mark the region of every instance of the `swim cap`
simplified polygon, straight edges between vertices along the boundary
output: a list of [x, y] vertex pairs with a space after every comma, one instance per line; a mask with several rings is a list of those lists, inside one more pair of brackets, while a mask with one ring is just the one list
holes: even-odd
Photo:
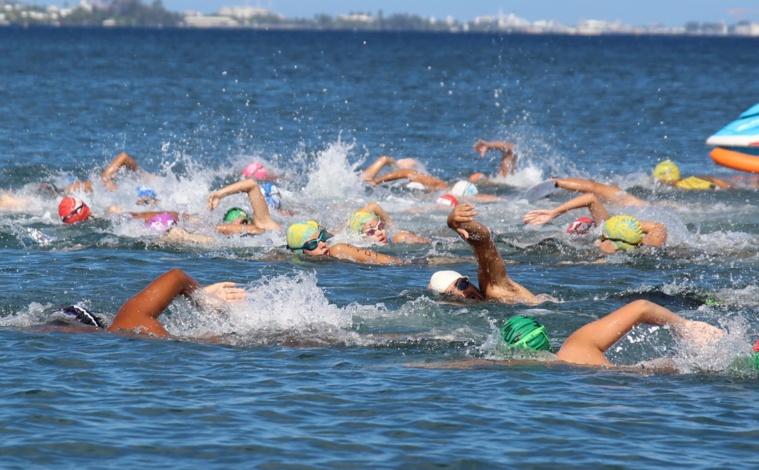
[[653, 172], [653, 177], [660, 181], [667, 182], [671, 182], [676, 181], [680, 179], [680, 173], [679, 169], [675, 163], [670, 160], [665, 160], [656, 166]]
[[461, 274], [455, 271], [449, 270], [437, 271], [431, 277], [428, 288], [439, 294], [443, 294], [451, 284], [459, 279], [468, 277]]
[[302, 247], [310, 237], [319, 232], [322, 229], [316, 221], [311, 220], [309, 221], [296, 223], [289, 226], [286, 233], [287, 245], [289, 249], [298, 253], [302, 253]]
[[436, 202], [441, 205], [456, 207], [459, 203], [458, 199], [454, 196], [451, 194], [444, 194], [438, 198]]
[[150, 229], [163, 232], [167, 231], [173, 226], [177, 225], [177, 221], [173, 215], [169, 213], [163, 213], [152, 216], [148, 221], [147, 219], [146, 224]]
[[260, 190], [266, 201], [268, 206], [277, 209], [281, 208], [281, 194], [279, 189], [274, 183], [266, 182], [259, 185]]
[[693, 176], [680, 180], [675, 183], [675, 185], [677, 188], [689, 190], [707, 190], [714, 189], [716, 185], [709, 181]]
[[422, 190], [422, 191], [427, 189], [425, 185], [421, 183], [417, 182], [409, 182], [406, 186], [407, 189], [416, 190]]
[[145, 186], [139, 186], [136, 188], [137, 192], [138, 198], [144, 198], [142, 197], [151, 198], [157, 198], [157, 194], [156, 193], [152, 188]]
[[83, 201], [77, 198], [68, 196], [64, 198], [59, 204], [58, 211], [62, 221], [67, 224], [74, 224], [86, 220], [90, 214], [90, 209]]
[[501, 330], [501, 337], [506, 344], [513, 347], [520, 347], [537, 351], [546, 350], [550, 350], [550, 343], [543, 325], [534, 319], [529, 317], [519, 316], [513, 316], [507, 320]]
[[603, 224], [603, 236], [608, 239], [620, 250], [627, 250], [635, 248], [643, 241], [643, 234], [639, 221], [633, 217], [622, 215], [610, 218]]
[[248, 220], [252, 224], [254, 223], [253, 219], [249, 215], [247, 212], [237, 207], [232, 207], [226, 211], [223, 217], [223, 223], [231, 223], [235, 221], [240, 218], [244, 218]]
[[457, 197], [469, 196], [473, 196], [479, 193], [476, 186], [470, 182], [461, 180], [455, 184], [451, 190], [451, 194]]
[[364, 211], [358, 211], [353, 213], [349, 220], [348, 225], [351, 231], [361, 234], [363, 232], [363, 228], [366, 223], [378, 218], [378, 216], [372, 212]]
[[105, 328], [103, 321], [98, 317], [85, 308], [77, 305], [71, 305], [63, 308], [60, 312], [71, 317], [77, 321], [86, 325], [94, 326], [100, 328]]
[[588, 217], [580, 217], [574, 221], [569, 224], [566, 230], [567, 233], [572, 234], [580, 235], [587, 234], [590, 230], [596, 226], [595, 222], [592, 218]]
[[248, 165], [242, 170], [242, 174], [247, 178], [264, 179], [268, 176], [268, 173], [261, 163], [255, 162]]

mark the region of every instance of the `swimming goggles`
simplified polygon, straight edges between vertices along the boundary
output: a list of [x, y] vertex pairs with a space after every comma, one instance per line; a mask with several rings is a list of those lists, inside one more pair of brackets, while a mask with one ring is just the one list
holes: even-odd
[[84, 207], [84, 203], [80, 202], [80, 204], [76, 207], [66, 216], [61, 220], [65, 223], [80, 212], [83, 208]]
[[541, 334], [546, 338], [544, 339], [550, 343], [550, 339], [548, 337], [544, 326], [540, 326], [523, 337], [513, 344], [512, 346], [517, 347], [521, 347], [531, 349], [526, 345], [529, 341], [541, 335]]
[[373, 236], [377, 231], [381, 231], [384, 230], [385, 226], [384, 222], [380, 221], [378, 221], [377, 225], [368, 229], [363, 232], [363, 235], [369, 236]]
[[321, 230], [317, 238], [309, 241], [305, 242], [302, 247], [295, 249], [298, 250], [302, 250], [311, 251], [315, 250], [318, 246], [320, 242], [326, 242], [328, 236], [325, 230]]
[[471, 285], [470, 281], [466, 278], [461, 278], [456, 281], [455, 288], [460, 291], [464, 291], [465, 290]]

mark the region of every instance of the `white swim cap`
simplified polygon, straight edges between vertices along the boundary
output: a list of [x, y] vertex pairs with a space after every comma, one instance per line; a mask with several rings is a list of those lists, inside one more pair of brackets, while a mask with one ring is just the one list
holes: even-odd
[[464, 180], [460, 180], [455, 184], [451, 190], [451, 194], [457, 197], [472, 196], [478, 194], [478, 190], [476, 186], [472, 183]]
[[451, 284], [459, 279], [466, 277], [456, 271], [447, 270], [443, 271], [436, 271], [431, 277], [428, 288], [435, 292], [440, 294], [445, 293], [446, 290]]

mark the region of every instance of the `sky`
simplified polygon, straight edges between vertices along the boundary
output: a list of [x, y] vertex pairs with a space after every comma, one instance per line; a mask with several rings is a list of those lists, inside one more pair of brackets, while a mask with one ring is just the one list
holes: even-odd
[[[530, 21], [543, 20], [554, 20], [571, 26], [584, 19], [619, 20], [626, 24], [640, 26], [659, 24], [665, 26], [683, 26], [687, 21], [708, 22], [724, 21], [730, 24], [743, 20], [759, 22], [759, 0], [466, 0], [227, 0], [163, 0], [163, 4], [168, 10], [179, 12], [193, 10], [208, 14], [215, 13], [221, 6], [239, 6], [243, 5], [263, 7], [289, 18], [312, 18], [315, 14], [324, 13], [334, 17], [342, 13], [359, 12], [376, 14], [380, 8], [385, 16], [397, 13], [406, 13], [439, 19], [450, 17], [460, 21], [469, 21], [479, 16], [496, 15], [501, 11], [505, 14], [513, 13]], [[22, 3], [31, 3], [41, 5], [63, 5], [65, 0], [22, 0]], [[79, 0], [68, 0], [69, 5], [77, 5]], [[153, 0], [141, 0], [148, 5]], [[730, 13], [730, 9], [743, 11]]]

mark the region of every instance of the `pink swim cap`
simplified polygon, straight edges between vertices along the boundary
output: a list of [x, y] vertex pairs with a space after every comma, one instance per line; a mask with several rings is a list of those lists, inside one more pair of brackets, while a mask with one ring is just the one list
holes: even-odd
[[175, 217], [171, 214], [167, 213], [162, 213], [154, 216], [147, 220], [146, 224], [150, 229], [158, 231], [166, 231], [177, 224]]
[[268, 173], [261, 163], [255, 162], [248, 165], [242, 170], [242, 174], [247, 178], [251, 178], [252, 177], [259, 180], [265, 179], [268, 175]]

